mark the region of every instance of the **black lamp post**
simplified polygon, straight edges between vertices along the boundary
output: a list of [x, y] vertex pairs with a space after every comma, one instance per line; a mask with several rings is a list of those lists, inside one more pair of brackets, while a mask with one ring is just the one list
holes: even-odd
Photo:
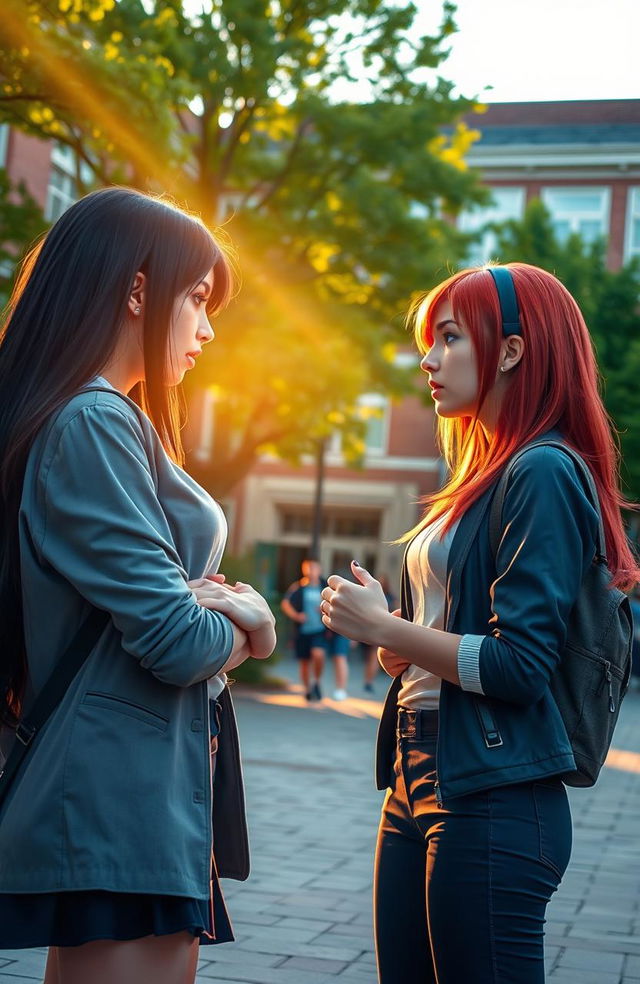
[[320, 542], [322, 527], [323, 490], [325, 467], [325, 455], [327, 438], [317, 438], [316, 447], [316, 459], [315, 490], [313, 512], [312, 539], [310, 552], [313, 559], [319, 560]]

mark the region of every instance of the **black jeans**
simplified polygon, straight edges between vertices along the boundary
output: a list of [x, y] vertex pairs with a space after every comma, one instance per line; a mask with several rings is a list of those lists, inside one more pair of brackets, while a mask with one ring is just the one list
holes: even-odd
[[434, 791], [437, 735], [437, 712], [417, 712], [418, 728], [414, 712], [400, 712], [397, 749], [390, 786], [383, 807], [376, 854], [374, 900], [377, 956], [380, 984], [533, 984], [544, 983], [543, 932], [546, 905], [559, 884], [570, 858], [572, 834], [570, 811], [564, 786], [558, 778], [498, 787], [451, 799], [438, 808]]

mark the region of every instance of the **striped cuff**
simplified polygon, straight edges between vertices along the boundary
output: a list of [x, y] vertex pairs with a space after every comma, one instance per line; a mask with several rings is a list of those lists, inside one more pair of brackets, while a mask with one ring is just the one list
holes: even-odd
[[466, 691], [484, 695], [480, 678], [479, 661], [480, 648], [485, 638], [485, 635], [473, 635], [467, 634], [462, 636], [458, 649], [457, 666], [461, 688]]

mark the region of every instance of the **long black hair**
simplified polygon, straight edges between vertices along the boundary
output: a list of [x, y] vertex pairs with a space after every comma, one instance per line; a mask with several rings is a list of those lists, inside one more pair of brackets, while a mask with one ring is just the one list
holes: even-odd
[[213, 291], [207, 307], [214, 312], [226, 304], [232, 288], [232, 275], [226, 247], [218, 243], [200, 220], [165, 201], [125, 188], [114, 187], [91, 193], [70, 207], [25, 259], [10, 300], [0, 342], [0, 721], [13, 725], [20, 712], [27, 672], [21, 597], [18, 516], [28, 454], [37, 433], [51, 414], [109, 363], [127, 320], [128, 303], [137, 271], [146, 275], [143, 339], [145, 378], [129, 395], [148, 413], [168, 453], [177, 461], [182, 460], [177, 393], [165, 380], [166, 356], [174, 302], [213, 269]]

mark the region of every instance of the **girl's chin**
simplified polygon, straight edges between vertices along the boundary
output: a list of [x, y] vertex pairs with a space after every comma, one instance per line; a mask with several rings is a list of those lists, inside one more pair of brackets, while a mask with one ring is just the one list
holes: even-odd
[[172, 387], [179, 385], [183, 380], [187, 370], [186, 369], [179, 372], [177, 372], [174, 370], [170, 369], [167, 374], [167, 386]]
[[445, 419], [467, 417], [471, 417], [474, 415], [474, 411], [467, 406], [448, 406], [440, 401], [436, 401], [434, 407], [436, 415], [441, 418]]
[[445, 418], [453, 418], [461, 415], [458, 411], [441, 405], [441, 403], [435, 403], [435, 412], [438, 417]]

